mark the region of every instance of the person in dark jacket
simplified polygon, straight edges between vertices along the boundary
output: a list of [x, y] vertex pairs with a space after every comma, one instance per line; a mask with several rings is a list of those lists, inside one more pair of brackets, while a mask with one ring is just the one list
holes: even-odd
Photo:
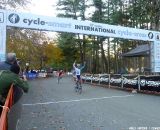
[[[18, 65], [15, 53], [8, 53], [6, 57], [6, 61], [2, 62], [0, 62], [0, 106], [2, 106], [4, 105], [6, 98], [8, 94], [9, 90], [11, 86], [11, 84], [13, 84], [14, 94], [14, 103], [15, 103], [19, 100], [23, 93], [23, 92], [20, 93], [20, 91], [21, 91], [28, 92], [29, 86], [27, 82], [27, 81], [22, 80], [19, 76], [20, 68], [20, 66]], [[0, 114], [2, 110], [2, 107], [0, 109]]]
[[0, 94], [1, 98], [6, 99], [7, 95], [11, 85], [13, 84], [15, 86], [20, 88], [25, 92], [27, 93], [29, 88], [29, 85], [27, 81], [25, 81], [19, 77], [20, 76], [8, 70], [0, 70]]
[[15, 62], [11, 65], [10, 70], [11, 71], [14, 73], [19, 75], [20, 71], [20, 67], [17, 61], [13, 61]]

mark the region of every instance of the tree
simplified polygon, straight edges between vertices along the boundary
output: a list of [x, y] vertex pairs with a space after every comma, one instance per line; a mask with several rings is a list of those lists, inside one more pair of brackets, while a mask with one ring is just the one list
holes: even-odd
[[57, 45], [62, 51], [64, 57], [63, 62], [63, 63], [66, 67], [67, 71], [68, 70], [72, 69], [72, 65], [75, 59], [79, 60], [77, 59], [79, 58], [78, 55], [79, 55], [78, 51], [77, 47], [78, 49], [78, 44], [77, 42], [74, 34], [62, 33], [61, 33], [57, 40]]
[[43, 44], [44, 46], [44, 55], [46, 59], [46, 62], [45, 62], [47, 66], [51, 66], [52, 64], [53, 67], [57, 67], [62, 66], [62, 62], [64, 59], [63, 53], [61, 49], [54, 44], [55, 43], [49, 42], [51, 43]]
[[[59, 2], [57, 4], [58, 10], [63, 11], [63, 13], [58, 14], [58, 17], [66, 17], [75, 19], [79, 19], [84, 20], [86, 19], [85, 15], [86, 9], [88, 6], [87, 7], [86, 2], [89, 0], [59, 0]], [[77, 56], [79, 55], [78, 59], [79, 59], [81, 63], [83, 63], [85, 59], [86, 46], [85, 48], [86, 44], [85, 42], [86, 40], [85, 35], [81, 36], [83, 37], [82, 40], [79, 34], [71, 34], [71, 35], [66, 33], [62, 34], [62, 32], [59, 36], [61, 40], [59, 42], [60, 45], [62, 41], [63, 46], [66, 41], [66, 37], [74, 36], [72, 37], [74, 38], [70, 38], [69, 42], [74, 44], [71, 46], [75, 46], [76, 48], [77, 49], [72, 49], [74, 50], [70, 52], [75, 52], [74, 56], [75, 55], [78, 54]], [[77, 52], [74, 51], [77, 50]], [[70, 50], [69, 47], [68, 49]], [[73, 62], [75, 59], [72, 61]], [[75, 45], [76, 43], [76, 47]], [[71, 41], [72, 40], [74, 41]]]
[[[21, 62], [22, 69], [23, 68], [25, 68], [25, 64], [28, 63], [29, 63], [31, 68], [35, 68], [38, 69], [42, 67], [42, 59], [44, 50], [42, 44], [43, 46], [43, 42], [41, 41], [44, 41], [48, 38], [45, 38], [45, 34], [41, 32], [37, 31], [35, 31], [27, 29], [9, 28], [8, 27], [7, 34], [7, 52], [12, 52], [16, 53], [17, 57], [20, 58]], [[34, 58], [33, 56], [34, 53]]]
[[0, 9], [14, 8], [14, 9], [20, 6], [23, 7], [25, 7], [29, 2], [30, 4], [29, 0], [0, 0]]
[[[159, 30], [160, 6], [159, 7], [160, 0], [152, 0], [154, 1], [146, 0], [91, 0], [86, 2], [85, 0], [81, 1], [77, 0], [62, 0], [60, 5], [61, 9], [65, 12], [64, 13], [59, 15], [60, 16], [73, 18], [82, 20], [89, 19], [94, 22], [110, 24], [115, 25], [119, 25], [123, 26], [136, 28], [145, 29]], [[81, 57], [81, 61], [84, 57], [90, 58], [89, 62], [93, 63], [95, 73], [98, 73], [99, 71], [103, 72], [107, 71], [109, 74], [111, 70], [114, 70], [114, 72], [118, 72], [119, 69], [124, 67], [126, 65], [130, 66], [130, 62], [128, 60], [124, 61], [119, 55], [128, 51], [136, 46], [141, 44], [145, 44], [145, 42], [140, 41], [124, 40], [126, 39], [117, 38], [115, 39], [94, 36], [89, 36], [83, 35], [83, 39], [80, 39], [80, 35], [71, 35], [78, 40], [75, 41], [78, 46], [74, 46], [79, 50]], [[94, 14], [89, 18], [85, 15], [83, 14], [86, 14], [86, 8], [89, 7], [96, 9], [92, 12], [89, 13]], [[88, 38], [92, 38], [90, 42], [88, 42]], [[91, 4], [88, 7], [87, 2]], [[107, 45], [107, 49], [103, 47]], [[88, 51], [89, 49], [89, 52], [85, 52]], [[88, 69], [91, 70], [93, 69]]]

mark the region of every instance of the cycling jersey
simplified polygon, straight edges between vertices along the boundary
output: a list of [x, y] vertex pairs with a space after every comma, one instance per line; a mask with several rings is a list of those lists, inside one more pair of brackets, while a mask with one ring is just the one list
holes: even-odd
[[85, 66], [85, 65], [79, 68], [75, 66], [75, 62], [73, 65], [75, 72], [75, 74], [78, 80], [79, 79], [80, 80], [81, 71]]
[[79, 68], [75, 68], [75, 71], [76, 75], [80, 75], [81, 74], [81, 70]]

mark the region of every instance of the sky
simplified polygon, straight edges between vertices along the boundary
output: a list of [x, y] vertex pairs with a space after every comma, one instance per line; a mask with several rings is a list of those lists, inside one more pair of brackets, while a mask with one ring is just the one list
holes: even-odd
[[[23, 12], [24, 12], [40, 15], [49, 16], [56, 17], [56, 16], [58, 12], [56, 9], [56, 5], [59, 0], [31, 0], [31, 3], [27, 5], [28, 6], [24, 9], [19, 9]], [[46, 32], [48, 36], [52, 39], [52, 37], [55, 38], [56, 36], [56, 32], [52, 33], [54, 32]], [[89, 13], [91, 9], [92, 8], [90, 8]]]
[[28, 5], [26, 10], [23, 10], [23, 11], [35, 14], [49, 16], [56, 16], [56, 11], [57, 13], [56, 8], [56, 6], [55, 6], [58, 1], [59, 0], [31, 0], [31, 4]]
[[[59, 0], [31, 0], [31, 3], [27, 5], [28, 6], [24, 9], [19, 9], [23, 12], [24, 12], [40, 15], [49, 16], [56, 17], [57, 13], [56, 8], [56, 6], [55, 6], [58, 1]], [[47, 35], [50, 39], [54, 39], [56, 36], [56, 32], [45, 31]]]

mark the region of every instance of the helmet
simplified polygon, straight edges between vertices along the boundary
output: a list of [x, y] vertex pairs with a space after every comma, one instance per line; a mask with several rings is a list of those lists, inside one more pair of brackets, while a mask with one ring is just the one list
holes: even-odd
[[14, 53], [8, 53], [6, 57], [6, 61], [8, 62], [12, 62], [16, 61], [16, 54]]
[[78, 69], [80, 66], [80, 64], [77, 64]]

